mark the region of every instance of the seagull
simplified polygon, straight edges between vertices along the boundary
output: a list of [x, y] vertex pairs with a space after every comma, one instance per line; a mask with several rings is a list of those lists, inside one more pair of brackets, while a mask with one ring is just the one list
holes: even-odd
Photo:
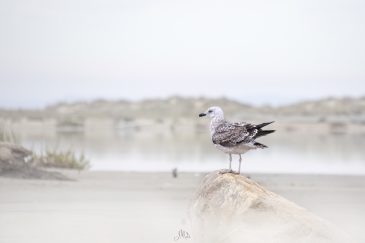
[[[207, 111], [199, 114], [199, 117], [209, 116], [211, 118], [210, 127], [210, 132], [212, 141], [216, 148], [224, 152], [225, 153], [229, 154], [229, 173], [235, 173], [240, 174], [241, 164], [242, 159], [241, 155], [249, 151], [250, 150], [260, 148], [260, 149], [267, 148], [267, 146], [263, 144], [259, 143], [254, 140], [259, 137], [264, 136], [269, 134], [275, 132], [275, 130], [262, 130], [263, 127], [273, 123], [273, 121], [269, 122], [263, 123], [256, 125], [244, 122], [237, 122], [233, 123], [228, 121], [224, 119], [224, 115], [223, 111], [220, 107], [214, 106], [215, 107], [210, 107]], [[232, 154], [239, 154], [239, 165], [238, 172], [234, 172], [231, 166], [232, 158]]]

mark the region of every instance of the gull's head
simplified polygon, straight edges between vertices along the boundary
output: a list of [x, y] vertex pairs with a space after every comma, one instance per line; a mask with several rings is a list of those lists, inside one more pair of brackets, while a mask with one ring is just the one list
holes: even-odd
[[223, 111], [220, 107], [214, 106], [212, 107], [211, 107], [205, 112], [199, 114], [199, 117], [208, 116], [213, 119], [215, 118], [220, 119], [224, 119], [224, 115]]

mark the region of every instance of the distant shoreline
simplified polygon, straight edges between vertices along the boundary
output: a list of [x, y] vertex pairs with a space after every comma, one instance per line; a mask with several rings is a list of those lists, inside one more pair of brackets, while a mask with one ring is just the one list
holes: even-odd
[[182, 99], [190, 99], [195, 100], [199, 99], [216, 100], [228, 100], [239, 103], [243, 105], [254, 107], [271, 107], [275, 108], [296, 105], [304, 103], [321, 101], [328, 100], [352, 100], [363, 99], [365, 98], [365, 94], [363, 95], [328, 95], [323, 97], [309, 98], [302, 98], [295, 100], [271, 104], [267, 102], [256, 103], [256, 104], [247, 101], [234, 98], [229, 98], [226, 96], [194, 96], [172, 95], [167, 96], [163, 97], [155, 97], [153, 96], [145, 98], [140, 98], [134, 99], [119, 97], [121, 98], [103, 98], [99, 97], [83, 99], [82, 98], [78, 99], [77, 98], [73, 99], [57, 100], [39, 105], [27, 106], [11, 105], [5, 106], [0, 104], [0, 110], [41, 110], [47, 109], [48, 107], [60, 105], [69, 105], [81, 103], [108, 102], [113, 102], [118, 103], [122, 102], [131, 103], [141, 103], [151, 101], [159, 100]]
[[255, 106], [224, 98], [193, 98], [174, 96], [164, 99], [147, 99], [139, 101], [115, 100], [100, 100], [73, 102], [67, 103], [66, 102], [54, 104], [41, 109], [0, 109], [0, 120], [5, 120], [18, 121], [24, 119], [31, 121], [43, 121], [49, 119], [55, 119], [60, 126], [64, 125], [77, 126], [89, 119], [110, 119], [114, 122], [122, 122], [132, 124], [133, 122], [150, 121], [163, 123], [165, 121], [185, 120], [197, 122], [197, 115], [208, 107], [215, 105], [223, 106], [227, 119], [251, 121], [254, 120], [260, 121], [265, 120], [272, 120], [288, 122], [323, 123], [349, 123], [365, 125], [365, 97], [355, 98], [329, 98], [310, 101], [297, 102], [289, 105], [277, 106]]

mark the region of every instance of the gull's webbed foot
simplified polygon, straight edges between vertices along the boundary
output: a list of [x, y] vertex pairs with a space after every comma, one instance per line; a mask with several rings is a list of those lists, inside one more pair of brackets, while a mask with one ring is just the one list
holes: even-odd
[[239, 174], [239, 173], [231, 169], [223, 169], [219, 171], [219, 174], [227, 174], [225, 173]]
[[230, 169], [221, 169], [223, 170], [219, 170], [219, 174], [222, 174], [231, 173], [234, 171]]

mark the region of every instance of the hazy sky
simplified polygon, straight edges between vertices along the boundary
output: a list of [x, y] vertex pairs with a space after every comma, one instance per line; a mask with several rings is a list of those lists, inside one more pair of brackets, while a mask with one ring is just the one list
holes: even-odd
[[280, 104], [308, 98], [315, 98], [332, 95], [365, 95], [365, 1], [347, 0], [250, 0], [224, 0], [220, 1], [204, 0], [126, 0], [0, 0], [0, 107], [36, 107], [62, 100], [74, 100], [100, 98], [119, 98], [136, 99], [174, 95], [205, 96], [223, 96], [257, 104], [267, 103]]

